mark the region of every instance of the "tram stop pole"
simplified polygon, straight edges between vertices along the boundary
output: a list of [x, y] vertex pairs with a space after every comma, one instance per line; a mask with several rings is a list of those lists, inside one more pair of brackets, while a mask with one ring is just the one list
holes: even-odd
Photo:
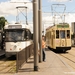
[[34, 46], [34, 71], [38, 71], [38, 0], [33, 0], [33, 34], [34, 32], [33, 36]]
[[42, 62], [42, 40], [41, 42], [42, 38], [42, 10], [41, 9], [42, 5], [41, 7], [42, 1], [43, 0], [38, 0], [38, 28], [39, 34], [38, 32], [39, 40], [39, 51], [40, 53], [39, 58], [39, 62]]

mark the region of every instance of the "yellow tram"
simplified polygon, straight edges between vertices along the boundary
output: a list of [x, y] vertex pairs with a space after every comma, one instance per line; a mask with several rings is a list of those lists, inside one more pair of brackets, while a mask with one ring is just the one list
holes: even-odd
[[54, 50], [61, 50], [65, 52], [66, 52], [66, 51], [71, 49], [71, 28], [69, 24], [67, 23], [59, 23], [59, 24], [52, 26], [48, 27], [46, 30], [46, 36], [45, 34], [46, 38], [46, 45], [50, 48]]

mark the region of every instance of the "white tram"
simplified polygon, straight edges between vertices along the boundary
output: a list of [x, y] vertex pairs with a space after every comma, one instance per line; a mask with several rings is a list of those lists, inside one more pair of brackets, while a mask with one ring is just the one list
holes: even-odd
[[24, 49], [28, 46], [32, 44], [33, 42], [31, 39], [31, 32], [28, 25], [16, 23], [15, 24], [11, 24], [5, 25], [4, 29], [5, 33], [5, 47], [6, 57], [8, 57], [12, 55], [13, 55], [17, 54], [15, 53], [18, 52]]

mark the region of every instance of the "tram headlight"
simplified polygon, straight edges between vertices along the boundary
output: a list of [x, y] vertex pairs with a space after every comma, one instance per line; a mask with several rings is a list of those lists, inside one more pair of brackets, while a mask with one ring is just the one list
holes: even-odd
[[18, 49], [21, 50], [21, 48]]
[[12, 48], [9, 49], [12, 50]]

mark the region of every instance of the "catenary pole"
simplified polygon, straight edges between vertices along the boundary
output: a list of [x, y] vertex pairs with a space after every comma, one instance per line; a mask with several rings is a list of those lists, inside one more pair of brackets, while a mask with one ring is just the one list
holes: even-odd
[[40, 54], [39, 58], [39, 62], [42, 62], [42, 40], [41, 42], [42, 38], [42, 14], [41, 5], [42, 1], [40, 0], [38, 0], [38, 27], [39, 35], [38, 33], [39, 37], [39, 50]]
[[[34, 39], [34, 71], [38, 71], [38, 0], [33, 0], [33, 29], [34, 35], [33, 33]], [[10, 2], [13, 3], [32, 3], [30, 2]], [[26, 19], [27, 19], [27, 18], [26, 17]], [[27, 23], [27, 22], [26, 21], [26, 23]]]
[[38, 0], [33, 0], [33, 29], [34, 35], [33, 33], [34, 39], [33, 37], [34, 41], [34, 71], [38, 71]]

